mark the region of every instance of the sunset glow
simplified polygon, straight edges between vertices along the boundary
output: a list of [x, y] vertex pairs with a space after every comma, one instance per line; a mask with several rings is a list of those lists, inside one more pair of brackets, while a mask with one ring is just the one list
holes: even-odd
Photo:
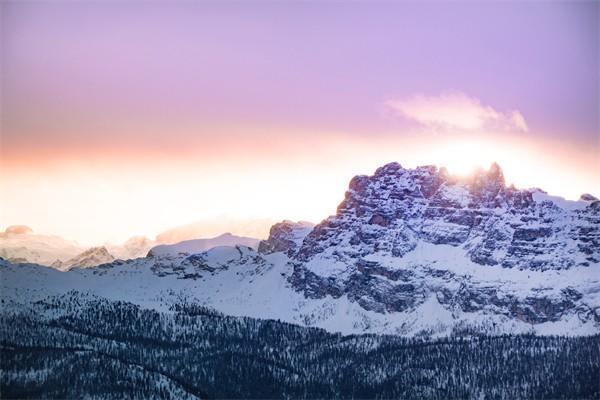
[[[600, 194], [600, 159], [597, 19], [590, 17], [598, 7], [592, 3], [498, 3], [483, 7], [469, 3], [429, 3], [419, 8], [414, 3], [381, 3], [368, 9], [365, 4], [297, 3], [289, 7], [271, 1], [255, 5], [208, 3], [149, 4], [142, 10], [120, 2], [6, 2], [2, 4], [2, 116], [0, 180], [1, 199], [0, 228], [25, 223], [37, 232], [59, 235], [87, 243], [124, 240], [133, 235], [153, 236], [167, 228], [199, 220], [216, 218], [319, 221], [335, 212], [353, 175], [372, 174], [377, 167], [394, 160], [408, 167], [433, 163], [461, 176], [498, 161], [509, 183], [521, 188], [538, 186], [551, 193], [575, 200], [584, 192]], [[440, 30], [410, 24], [418, 16], [425, 18]], [[477, 38], [470, 34], [469, 23], [479, 27]]]
[[[81, 238], [93, 243], [106, 240], [122, 241], [135, 234], [143, 233], [152, 236], [174, 226], [217, 216], [244, 219], [289, 219], [319, 221], [334, 213], [352, 176], [358, 174], [372, 174], [376, 168], [387, 162], [398, 160], [407, 167], [429, 164], [447, 167], [452, 174], [467, 175], [477, 167], [487, 168], [495, 160], [503, 169], [508, 183], [521, 188], [539, 186], [552, 193], [575, 199], [598, 184], [597, 170], [587, 170], [586, 166], [598, 162], [594, 152], [550, 143], [544, 145], [519, 139], [476, 140], [465, 138], [442, 140], [436, 136], [415, 135], [414, 139], [392, 138], [369, 143], [351, 138], [330, 142], [323, 140], [318, 145], [319, 151], [286, 151], [284, 146], [266, 152], [254, 151], [255, 157], [248, 157], [247, 148], [219, 150], [215, 158], [198, 150], [199, 157], [176, 158], [155, 156], [119, 162], [109, 159], [91, 157], [85, 162], [78, 160], [45, 160], [43, 177], [34, 166], [26, 166], [3, 168], [2, 192], [12, 194], [3, 199], [2, 221], [7, 225], [27, 221], [39, 231], [54, 232], [58, 230], [66, 237]], [[44, 199], [54, 205], [52, 214], [39, 205], [39, 199]], [[266, 224], [262, 231], [263, 236], [269, 232]]]

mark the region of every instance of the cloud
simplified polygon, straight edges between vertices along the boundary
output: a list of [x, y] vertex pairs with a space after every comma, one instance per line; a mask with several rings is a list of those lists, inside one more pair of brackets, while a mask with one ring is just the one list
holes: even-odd
[[528, 132], [528, 127], [524, 117], [519, 111], [500, 112], [490, 106], [484, 105], [476, 98], [467, 95], [461, 92], [447, 92], [437, 96], [430, 96], [418, 95], [405, 99], [393, 99], [386, 102], [388, 108], [408, 119], [413, 120], [423, 125], [438, 129], [454, 129], [471, 131], [485, 129], [496, 129]]

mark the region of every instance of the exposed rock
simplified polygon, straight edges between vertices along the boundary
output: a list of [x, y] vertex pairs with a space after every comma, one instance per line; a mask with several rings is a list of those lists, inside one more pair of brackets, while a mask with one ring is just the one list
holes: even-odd
[[596, 197], [588, 193], [587, 193], [580, 195], [580, 200], [585, 201], [597, 201], [600, 200]]
[[294, 222], [286, 220], [275, 224], [270, 228], [269, 238], [260, 242], [258, 249], [259, 252], [265, 254], [269, 254], [277, 252], [285, 252], [288, 256], [292, 256], [297, 251], [305, 237], [313, 228], [314, 224], [304, 221]]
[[99, 247], [93, 247], [87, 250], [75, 257], [63, 263], [60, 269], [64, 270], [68, 270], [74, 268], [88, 268], [112, 262], [114, 258], [103, 245]]
[[145, 257], [152, 247], [156, 246], [156, 242], [147, 238], [143, 236], [135, 236], [130, 238], [122, 244], [118, 245], [111, 245], [107, 246], [108, 251], [117, 258], [124, 259], [129, 259], [141, 257]]
[[[594, 313], [567, 292], [547, 298], [543, 293], [531, 293], [525, 297], [516, 297], [497, 288], [487, 288], [446, 270], [443, 265], [419, 265], [417, 256], [404, 260], [424, 244], [433, 250], [439, 245], [455, 247], [469, 261], [482, 266], [536, 271], [568, 269], [576, 266], [597, 268], [600, 257], [600, 207], [596, 208], [590, 197], [581, 202], [571, 202], [550, 196], [539, 190], [520, 190], [506, 186], [502, 171], [496, 163], [488, 170], [479, 170], [470, 178], [460, 179], [449, 176], [445, 170], [430, 166], [404, 170], [397, 162], [376, 169], [374, 176], [354, 176], [336, 214], [324, 220], [307, 235], [298, 251], [291, 254], [294, 261], [294, 275], [289, 279], [293, 286], [310, 298], [338, 297], [344, 295], [365, 309], [381, 312], [401, 312], [414, 309], [434, 295], [442, 305], [466, 312], [488, 310], [532, 323], [559, 320], [566, 311], [578, 310], [587, 319]], [[412, 269], [395, 267], [407, 263]]]
[[[477, 171], [471, 178], [460, 180], [448, 176], [447, 172], [431, 166], [404, 169], [396, 162], [377, 169], [373, 177], [359, 176], [352, 179], [343, 201], [338, 208], [337, 214], [322, 221], [306, 238], [295, 258], [301, 261], [308, 261], [318, 255], [329, 257], [335, 252], [338, 258], [350, 259], [376, 253], [390, 254], [399, 258], [413, 249], [418, 241], [464, 247], [473, 261], [485, 265], [500, 265], [511, 268], [540, 269], [567, 268], [574, 265], [584, 265], [600, 257], [600, 247], [592, 248], [598, 238], [596, 221], [600, 215], [593, 203], [581, 205], [573, 209], [565, 209], [549, 200], [534, 200], [533, 195], [542, 191], [519, 190], [505, 186], [503, 173], [496, 163], [490, 169]], [[574, 251], [588, 256], [581, 259], [573, 256]]]
[[[244, 246], [221, 246], [198, 252], [197, 243], [182, 243], [146, 258], [112, 262], [89, 270], [77, 270], [67, 274], [35, 270], [36, 288], [45, 287], [48, 278], [56, 280], [52, 290], [67, 290], [66, 285], [77, 285], [76, 275], [86, 279], [102, 275], [115, 286], [128, 277], [122, 288], [138, 287], [134, 298], [144, 302], [171, 300], [189, 296], [224, 312], [266, 318], [282, 318], [288, 321], [354, 333], [363, 331], [406, 334], [449, 334], [453, 332], [572, 334], [598, 334], [600, 328], [600, 201], [589, 198], [574, 202], [551, 196], [539, 189], [521, 190], [506, 186], [501, 169], [496, 165], [463, 179], [450, 176], [445, 170], [430, 166], [407, 170], [394, 163], [378, 169], [373, 176], [358, 176], [353, 179], [336, 213], [315, 226], [287, 221], [272, 225], [268, 239], [256, 244], [260, 251]], [[19, 278], [28, 265], [0, 268], [4, 279], [13, 279], [15, 289], [28, 284], [31, 280]], [[61, 281], [56, 275], [69, 275]], [[23, 297], [17, 289], [13, 296]]]

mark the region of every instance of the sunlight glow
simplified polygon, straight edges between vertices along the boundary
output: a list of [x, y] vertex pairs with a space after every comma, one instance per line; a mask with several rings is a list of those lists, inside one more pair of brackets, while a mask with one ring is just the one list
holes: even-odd
[[[395, 160], [407, 168], [431, 164], [447, 167], [450, 173], [466, 175], [479, 167], [487, 169], [492, 162], [497, 162], [503, 170], [507, 185], [514, 184], [519, 188], [539, 187], [553, 194], [576, 200], [583, 192], [600, 193], [598, 168], [590, 168], [598, 161], [596, 153], [558, 143], [540, 143], [503, 135], [481, 135], [476, 139], [470, 136], [447, 138], [414, 134], [410, 136], [382, 136], [378, 139], [358, 140], [342, 137], [312, 142], [302, 138], [298, 142], [280, 143], [273, 148], [260, 141], [252, 149], [246, 143], [234, 144], [212, 154], [202, 150], [177, 158], [133, 154], [119, 160], [99, 158], [64, 160], [55, 165], [50, 161], [37, 160], [34, 168], [4, 164], [0, 174], [0, 189], [3, 194], [0, 220], [5, 226], [25, 223], [39, 233], [56, 234], [86, 243], [121, 242], [134, 235], [153, 236], [167, 229], [203, 219], [214, 220], [218, 216], [235, 220], [307, 220], [317, 223], [335, 212], [352, 177], [359, 174], [371, 175], [378, 167]], [[258, 230], [265, 238], [269, 227], [266, 221]], [[219, 227], [207, 225], [207, 232], [215, 232]], [[45, 162], [44, 177], [39, 174], [40, 165]], [[51, 204], [52, 212], [46, 207], [39, 204]]]

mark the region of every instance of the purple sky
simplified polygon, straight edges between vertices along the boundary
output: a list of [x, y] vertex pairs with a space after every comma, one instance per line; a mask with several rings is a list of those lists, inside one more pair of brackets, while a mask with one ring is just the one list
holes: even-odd
[[[566, 195], [598, 189], [600, 165], [599, 88], [599, 1], [545, 2], [541, 1], [463, 2], [286, 2], [264, 1], [217, 2], [83, 1], [3, 1], [2, 6], [2, 148], [6, 205], [2, 222], [26, 223], [27, 212], [18, 212], [24, 197], [42, 196], [40, 191], [24, 184], [19, 174], [35, 175], [53, 183], [48, 165], [69, 160], [70, 170], [61, 172], [62, 183], [73, 193], [79, 192], [69, 173], [114, 168], [131, 171], [130, 162], [150, 170], [156, 157], [179, 162], [187, 158], [186, 171], [215, 160], [248, 171], [259, 163], [272, 159], [271, 168], [283, 172], [292, 157], [315, 165], [328, 156], [324, 143], [337, 143], [338, 150], [355, 142], [378, 143], [370, 153], [357, 156], [370, 162], [352, 162], [341, 155], [331, 160], [346, 177], [391, 160], [376, 157], [377, 148], [395, 149], [389, 155], [401, 162], [438, 163], [446, 159], [427, 154], [427, 147], [442, 140], [471, 141], [508, 138], [539, 144], [545, 155], [574, 178], [549, 188]], [[64, 221], [78, 216], [57, 206], [50, 211], [58, 216], [53, 223], [34, 221], [50, 230], [59, 228]], [[549, 165], [535, 161], [529, 172], [548, 171]], [[394, 144], [404, 138], [421, 153], [408, 152], [408, 144]], [[68, 199], [52, 198], [69, 210]], [[443, 113], [460, 116], [449, 122]], [[118, 190], [105, 180], [105, 190]], [[491, 159], [503, 158], [488, 149]], [[568, 182], [574, 188], [559, 192]], [[539, 184], [554, 182], [549, 176]], [[100, 164], [89, 167], [91, 158]]]
[[[389, 121], [380, 117], [378, 108], [386, 98], [460, 90], [500, 109], [516, 108], [525, 115], [534, 135], [553, 135], [598, 146], [598, 94], [599, 89], [598, 35], [598, 2], [501, 2], [486, 4], [474, 2], [355, 2], [351, 3], [313, 2], [286, 4], [282, 2], [182, 2], [175, 5], [146, 2], [47, 2], [3, 2], [3, 48], [4, 152], [18, 151], [34, 138], [39, 145], [60, 147], [64, 138], [90, 141], [121, 140], [122, 133], [116, 125], [156, 124], [169, 126], [174, 121], [200, 121], [207, 125], [234, 124], [352, 131], [361, 134], [389, 128]], [[102, 133], [90, 128], [90, 124], [102, 125]], [[144, 131], [131, 131], [127, 135], [145, 135]], [[157, 135], [174, 135], [167, 128]], [[182, 132], [182, 136], [203, 134]]]

